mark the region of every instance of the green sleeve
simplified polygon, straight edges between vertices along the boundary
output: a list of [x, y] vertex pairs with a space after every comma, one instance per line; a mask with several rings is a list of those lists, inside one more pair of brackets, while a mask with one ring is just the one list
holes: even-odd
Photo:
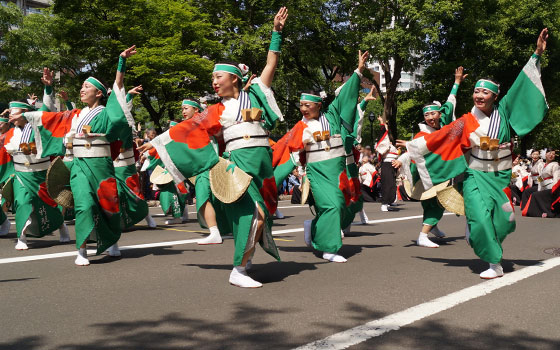
[[65, 105], [67, 109], [68, 110], [72, 110], [74, 108], [71, 102], [69, 101], [65, 101]]
[[540, 56], [533, 54], [507, 93], [499, 102], [498, 109], [501, 117], [507, 121], [516, 134], [522, 137], [530, 132], [542, 121], [548, 110], [544, 89], [541, 81], [540, 64]]
[[349, 133], [353, 132], [357, 113], [357, 102], [359, 94], [361, 78], [355, 71], [341, 89], [339, 94], [329, 106], [327, 111], [325, 114], [329, 122], [331, 129], [331, 134], [340, 134], [343, 126]]

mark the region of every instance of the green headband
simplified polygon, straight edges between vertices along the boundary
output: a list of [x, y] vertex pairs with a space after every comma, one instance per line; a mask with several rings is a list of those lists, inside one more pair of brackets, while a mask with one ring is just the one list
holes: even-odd
[[96, 88], [102, 92], [103, 96], [103, 97], [107, 97], [107, 90], [103, 84], [100, 81], [93, 77], [89, 77], [84, 81], [91, 84]]
[[5, 123], [9, 122], [9, 119], [7, 118], [0, 117], [0, 122], [5, 122]]
[[170, 127], [172, 127], [176, 125], [180, 123], [174, 121], [170, 121], [170, 125], [169, 123]]
[[481, 80], [478, 80], [475, 86], [475, 90], [477, 88], [483, 88], [488, 90], [497, 95], [499, 94], [499, 85], [491, 81], [483, 79], [479, 79]]
[[300, 101], [308, 101], [313, 102], [320, 103], [322, 102], [322, 98], [320, 96], [311, 94], [303, 93], [302, 93], [300, 97]]
[[243, 74], [239, 68], [233, 65], [227, 64], [216, 64], [214, 68], [213, 72], [226, 72], [237, 76], [241, 79], [243, 78]]
[[27, 103], [22, 102], [18, 101], [13, 101], [9, 103], [9, 107], [10, 109], [14, 108], [18, 108], [22, 109], [31, 110], [31, 111], [35, 110], [35, 107]]
[[423, 112], [424, 114], [428, 112], [435, 111], [440, 111], [440, 106], [434, 104], [432, 105], [425, 106], [423, 109]]
[[202, 106], [195, 102], [190, 100], [183, 100], [182, 105], [182, 106], [187, 105], [197, 108], [201, 113], [204, 109], [203, 107], [202, 109]]

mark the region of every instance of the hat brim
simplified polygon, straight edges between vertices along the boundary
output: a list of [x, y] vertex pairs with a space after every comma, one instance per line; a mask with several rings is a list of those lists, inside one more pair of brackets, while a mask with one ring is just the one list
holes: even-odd
[[51, 164], [47, 170], [46, 179], [47, 192], [54, 201], [65, 208], [74, 208], [74, 203], [73, 194], [70, 187], [70, 171], [63, 161], [61, 157], [57, 157]]

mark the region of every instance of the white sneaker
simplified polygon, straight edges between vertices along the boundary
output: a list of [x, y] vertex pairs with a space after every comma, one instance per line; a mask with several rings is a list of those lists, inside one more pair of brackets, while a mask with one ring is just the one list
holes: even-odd
[[66, 220], [63, 222], [67, 225], [75, 225], [75, 219], [70, 219], [72, 220]]
[[381, 211], [384, 212], [388, 212], [389, 210], [387, 205], [381, 205]]
[[88, 259], [87, 258], [87, 252], [86, 248], [80, 248], [78, 251], [77, 256], [75, 260], [75, 265], [82, 266], [88, 266], [90, 263]]
[[417, 245], [423, 247], [433, 248], [437, 248], [440, 246], [439, 245], [431, 241], [425, 233], [420, 233], [420, 234], [417, 240]]
[[281, 213], [279, 209], [276, 209], [275, 215], [277, 219], [284, 219], [285, 216]]
[[200, 245], [220, 244], [224, 243], [221, 237], [221, 235], [217, 227], [211, 227], [210, 230], [210, 234], [205, 238], [198, 241], [199, 246]]
[[117, 243], [115, 243], [106, 250], [109, 256], [115, 257], [119, 257], [121, 256], [121, 252], [119, 248]]
[[166, 220], [165, 223], [166, 225], [175, 224], [179, 224], [183, 223], [182, 218], [172, 218], [174, 219]]
[[493, 279], [498, 277], [502, 277], [504, 274], [502, 266], [499, 264], [490, 264], [490, 268], [487, 270], [480, 273], [480, 278], [485, 279]]
[[246, 274], [246, 268], [239, 266], [235, 266], [230, 274], [229, 281], [230, 284], [243, 288], [258, 288], [263, 287], [261, 283], [254, 280]]
[[446, 234], [437, 227], [437, 224], [435, 227], [434, 225], [430, 231], [430, 232], [438, 238], [442, 238], [446, 237]]
[[59, 241], [62, 243], [66, 243], [70, 242], [71, 239], [70, 238], [67, 226], [63, 223], [60, 228], [59, 230], [60, 236]]
[[11, 223], [9, 219], [6, 219], [0, 226], [0, 236], [4, 236], [8, 234], [11, 226]]
[[17, 243], [15, 247], [16, 250], [27, 250], [29, 249], [26, 242], [26, 238], [24, 237], [19, 237]]
[[311, 241], [312, 243], [311, 230], [312, 220], [305, 220], [304, 223], [304, 238], [305, 244], [309, 247], [311, 247], [312, 246]]
[[147, 224], [149, 228], [155, 228], [157, 227], [157, 223], [155, 221], [151, 216], [152, 215], [148, 214], [145, 219]]
[[348, 262], [346, 261], [348, 260], [340, 255], [332, 253], [323, 252], [323, 254], [322, 258], [331, 262], [342, 263]]
[[363, 225], [364, 223], [364, 225], [369, 223], [369, 219], [364, 209], [362, 209], [359, 214], [360, 216], [360, 220]]

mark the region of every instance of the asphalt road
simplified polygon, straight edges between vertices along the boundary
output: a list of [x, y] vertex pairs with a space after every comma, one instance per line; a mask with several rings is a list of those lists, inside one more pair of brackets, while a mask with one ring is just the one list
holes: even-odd
[[[25, 252], [15, 251], [15, 224], [8, 236], [0, 238], [0, 349], [125, 349], [292, 349], [403, 311], [469, 287], [491, 286], [477, 275], [488, 267], [478, 259], [464, 240], [465, 218], [447, 214], [439, 225], [448, 237], [437, 242], [442, 246], [437, 249], [421, 248], [414, 245], [421, 224], [419, 203], [404, 203], [398, 212], [381, 213], [378, 203], [365, 204], [371, 225], [354, 225], [340, 253], [349, 259], [345, 264], [328, 263], [304, 246], [302, 222], [312, 216], [308, 208], [280, 202], [285, 219], [276, 221], [273, 228], [283, 261], [278, 263], [259, 249], [254, 258], [253, 278], [264, 283], [264, 288], [248, 290], [230, 286], [228, 281], [233, 255], [233, 240], [227, 239], [222, 245], [200, 246], [191, 240], [202, 238], [205, 233], [194, 219], [183, 225], [163, 226], [152, 230], [140, 225], [136, 231], [123, 233], [120, 246], [149, 245], [123, 250], [120, 260], [103, 255], [90, 258], [90, 267], [73, 266], [74, 255], [57, 257], [56, 253], [75, 252], [74, 244], [59, 244], [57, 235], [28, 240], [30, 249]], [[358, 342], [350, 349], [560, 349], [560, 267], [553, 267], [452, 307], [423, 317], [407, 325]], [[548, 248], [560, 247], [559, 221], [552, 219], [524, 218], [518, 215], [517, 231], [509, 236], [504, 243], [504, 269], [507, 275], [515, 276], [526, 268], [556, 257], [544, 252]], [[33, 261], [6, 260], [33, 256]], [[165, 219], [161, 215], [154, 218], [162, 226]], [[160, 208], [150, 208], [153, 214], [161, 214]]]

